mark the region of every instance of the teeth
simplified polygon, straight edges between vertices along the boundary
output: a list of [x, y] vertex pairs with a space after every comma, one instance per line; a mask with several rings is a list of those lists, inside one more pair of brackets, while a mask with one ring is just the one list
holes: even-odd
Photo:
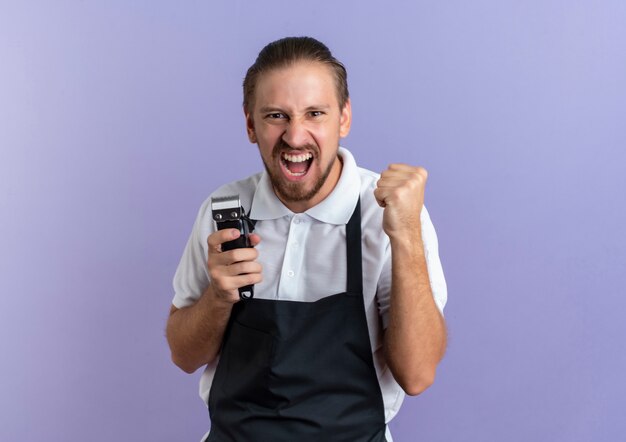
[[290, 171], [289, 169], [285, 168], [286, 171], [289, 175], [297, 177], [302, 176], [306, 174], [306, 172], [302, 172], [296, 173]]
[[285, 153], [283, 153], [283, 158], [288, 161], [297, 163], [306, 161], [312, 158], [312, 155], [309, 151], [309, 153], [297, 155], [292, 155]]

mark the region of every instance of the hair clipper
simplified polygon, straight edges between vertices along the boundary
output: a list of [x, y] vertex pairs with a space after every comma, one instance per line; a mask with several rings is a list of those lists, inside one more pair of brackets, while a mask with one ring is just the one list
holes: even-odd
[[[216, 197], [211, 199], [212, 215], [218, 230], [233, 228], [239, 230], [240, 236], [236, 239], [222, 244], [222, 251], [226, 251], [238, 248], [252, 247], [249, 240], [249, 234], [253, 232], [254, 228], [254, 221], [247, 216], [240, 202], [239, 195], [234, 195], [223, 197]], [[249, 285], [238, 289], [239, 293], [241, 299], [249, 299], [253, 297], [254, 293], [254, 285]]]

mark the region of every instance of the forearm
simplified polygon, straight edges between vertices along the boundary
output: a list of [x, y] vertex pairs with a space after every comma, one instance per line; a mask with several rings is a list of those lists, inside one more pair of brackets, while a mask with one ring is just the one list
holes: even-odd
[[445, 323], [433, 298], [421, 235], [417, 233], [413, 238], [407, 237], [391, 238], [392, 260], [392, 283], [388, 326], [385, 333], [385, 351], [387, 362], [395, 378], [408, 394], [419, 394], [434, 382], [436, 366], [443, 356], [446, 345], [446, 334]]
[[209, 286], [200, 299], [192, 306], [176, 310], [171, 313], [167, 323], [166, 334], [171, 351], [172, 361], [187, 373], [192, 373], [202, 366], [214, 360], [218, 355], [226, 326], [228, 322], [232, 308], [232, 304], [223, 301], [215, 297], [210, 286]]

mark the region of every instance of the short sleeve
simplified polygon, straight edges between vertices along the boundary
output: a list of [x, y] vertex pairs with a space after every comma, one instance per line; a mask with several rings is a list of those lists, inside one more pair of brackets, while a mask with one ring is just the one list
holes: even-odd
[[212, 219], [207, 214], [210, 199], [207, 199], [202, 205], [193, 226], [192, 231], [186, 245], [173, 279], [174, 297], [172, 301], [173, 305], [178, 308], [187, 307], [194, 304], [200, 297], [209, 284], [209, 278], [207, 266], [208, 247], [206, 241], [207, 237], [211, 234], [214, 229]]
[[[447, 287], [438, 251], [438, 241], [435, 229], [428, 212], [424, 205], [421, 214], [422, 234], [422, 238], [425, 251], [425, 255], [431, 288], [435, 303], [442, 315], [447, 299]], [[391, 287], [391, 269], [392, 271], [391, 247], [388, 242], [384, 255], [384, 262], [377, 287], [377, 297], [380, 315], [382, 320], [383, 328], [387, 328], [389, 319], [388, 315], [390, 303]]]

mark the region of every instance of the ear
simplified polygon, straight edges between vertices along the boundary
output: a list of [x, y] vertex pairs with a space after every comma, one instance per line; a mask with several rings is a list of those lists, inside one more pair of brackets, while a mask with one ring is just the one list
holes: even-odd
[[340, 131], [339, 133], [341, 138], [346, 137], [350, 131], [352, 114], [351, 113], [351, 103], [349, 98], [341, 111], [340, 122]]
[[257, 139], [254, 127], [254, 123], [253, 118], [251, 113], [249, 112], [244, 108], [244, 112], [246, 123], [246, 129], [248, 137], [250, 142], [255, 144], [257, 143]]

